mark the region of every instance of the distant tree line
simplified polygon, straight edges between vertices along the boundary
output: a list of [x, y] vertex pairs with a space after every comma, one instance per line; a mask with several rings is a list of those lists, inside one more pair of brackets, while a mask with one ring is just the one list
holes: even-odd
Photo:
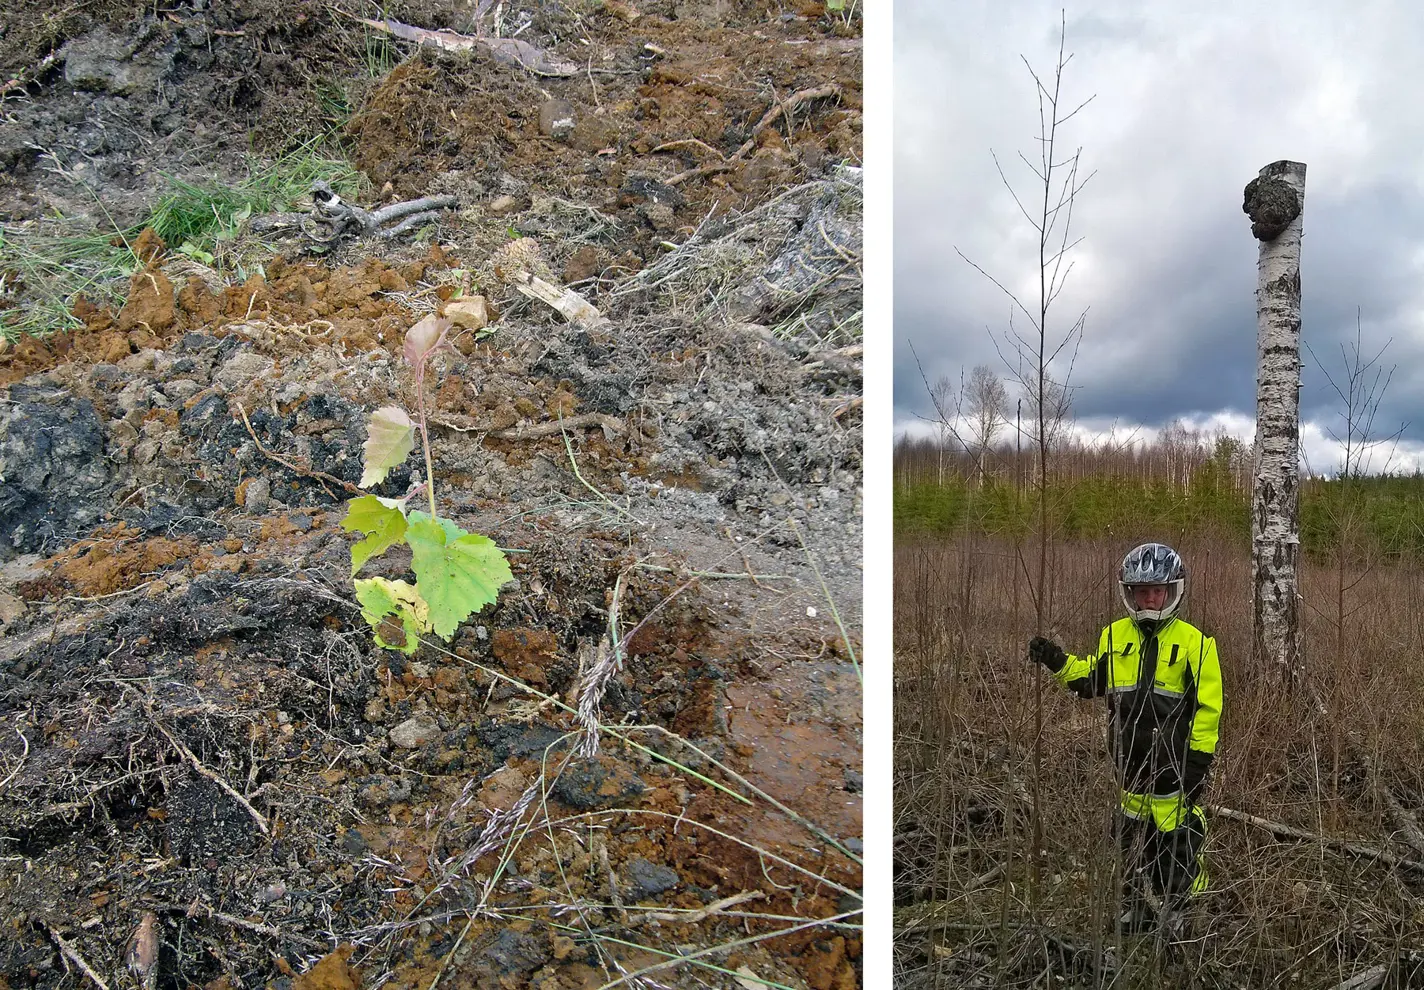
[[[1061, 538], [1096, 538], [1151, 528], [1165, 536], [1211, 529], [1249, 546], [1252, 447], [1231, 435], [1193, 430], [1176, 421], [1154, 437], [1133, 442], [1090, 444], [1065, 431], [1055, 444], [1054, 470], [1048, 484], [1051, 525]], [[1023, 539], [1034, 531], [1037, 505], [1032, 478], [1036, 456], [1029, 444], [1015, 445], [1011, 425], [992, 446], [928, 437], [899, 437], [894, 448], [894, 509], [896, 534], [951, 534], [965, 530]], [[1305, 552], [1316, 559], [1339, 554], [1343, 534], [1350, 555], [1369, 560], [1382, 555], [1424, 559], [1424, 473], [1303, 477], [1301, 492], [1301, 543]]]

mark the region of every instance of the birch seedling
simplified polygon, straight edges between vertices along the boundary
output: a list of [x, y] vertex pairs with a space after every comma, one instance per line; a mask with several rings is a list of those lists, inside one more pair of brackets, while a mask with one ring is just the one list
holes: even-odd
[[1243, 210], [1252, 219], [1252, 234], [1259, 240], [1257, 301], [1258, 345], [1256, 456], [1252, 507], [1253, 657], [1257, 669], [1279, 669], [1288, 684], [1295, 685], [1302, 675], [1299, 637], [1298, 582], [1299, 528], [1299, 415], [1301, 300], [1300, 255], [1306, 164], [1282, 160], [1266, 165], [1245, 188]]
[[[447, 642], [462, 621], [495, 601], [500, 587], [513, 580], [505, 554], [486, 536], [467, 532], [438, 514], [426, 410], [426, 373], [431, 359], [443, 349], [451, 349], [446, 339], [453, 321], [432, 314], [415, 323], [406, 334], [402, 354], [415, 377], [419, 422], [398, 406], [384, 406], [371, 414], [364, 451], [362, 487], [381, 482], [412, 453], [418, 431], [426, 468], [426, 482], [398, 499], [366, 495], [351, 500], [342, 527], [366, 537], [351, 547], [353, 585], [364, 617], [372, 627], [377, 645], [410, 654], [418, 648], [420, 635], [432, 632]], [[416, 584], [379, 577], [355, 578], [364, 563], [402, 541], [411, 547]], [[408, 510], [406, 503], [424, 489], [430, 511]]]
[[[1037, 238], [1037, 298], [1023, 299], [957, 248], [956, 253], [1007, 296], [1012, 306], [1003, 355], [1035, 412], [1034, 436], [1037, 476], [1037, 576], [1029, 585], [1037, 632], [1048, 632], [1052, 624], [1049, 570], [1050, 528], [1048, 511], [1050, 458], [1054, 439], [1062, 428], [1068, 411], [1071, 365], [1086, 322], [1086, 308], [1064, 331], [1053, 307], [1073, 267], [1068, 257], [1080, 241], [1071, 236], [1073, 212], [1077, 196], [1093, 176], [1079, 173], [1081, 148], [1065, 153], [1063, 129], [1094, 97], [1072, 106], [1063, 91], [1063, 76], [1072, 56], [1066, 53], [1066, 15], [1061, 15], [1058, 57], [1051, 77], [1043, 77], [1023, 58], [1038, 97], [1039, 125], [1037, 161], [1018, 155], [1033, 177], [1021, 198], [994, 155], [999, 177]], [[1034, 728], [1029, 902], [1036, 911], [1040, 886], [1040, 855], [1044, 839], [1040, 808], [1043, 755], [1043, 677], [1035, 676]], [[1024, 317], [1030, 326], [1023, 333], [1014, 328], [1013, 314]], [[1067, 363], [1059, 378], [1054, 375], [1054, 367]], [[1006, 349], [1016, 358], [1009, 362]]]

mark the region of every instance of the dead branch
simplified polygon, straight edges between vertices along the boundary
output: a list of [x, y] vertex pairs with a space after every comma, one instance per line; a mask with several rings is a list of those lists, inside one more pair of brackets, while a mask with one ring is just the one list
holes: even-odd
[[[1401, 950], [1396, 960], [1390, 963], [1376, 965], [1336, 985], [1332, 990], [1376, 990], [1384, 985], [1395, 968], [1402, 966], [1418, 966], [1424, 962], [1424, 950]], [[1399, 985], [1414, 985], [1411, 983], [1402, 983]]]
[[655, 154], [660, 152], [673, 150], [684, 147], [691, 147], [703, 150], [720, 160], [723, 159], [723, 155], [715, 149], [700, 140], [693, 138], [665, 142], [653, 148], [650, 153]]
[[1390, 964], [1380, 964], [1364, 971], [1337, 985], [1333, 990], [1374, 990], [1382, 985], [1387, 977], [1390, 968]]
[[420, 225], [437, 219], [441, 210], [458, 208], [458, 200], [452, 196], [432, 196], [391, 204], [371, 212], [347, 203], [324, 181], [317, 180], [312, 183], [311, 192], [316, 209], [321, 218], [333, 226], [333, 235], [324, 241], [314, 237], [312, 239], [328, 246], [346, 237], [362, 237], [377, 236], [390, 238]]
[[217, 911], [205, 905], [187, 906], [171, 903], [155, 903], [148, 905], [152, 910], [167, 913], [180, 913], [190, 917], [200, 914], [208, 918], [222, 922], [230, 926], [301, 944], [314, 949], [325, 951], [331, 949], [327, 943], [280, 929], [274, 926], [250, 921], [242, 918]]
[[1367, 844], [1323, 835], [1233, 809], [1217, 805], [1209, 805], [1206, 810], [1223, 817], [1243, 822], [1270, 832], [1281, 838], [1315, 843], [1363, 857], [1374, 859], [1386, 865], [1414, 872], [1424, 873], [1424, 862], [1403, 857]]
[[515, 281], [515, 288], [523, 295], [540, 301], [553, 308], [578, 328], [586, 330], [607, 326], [609, 322], [600, 311], [579, 294], [568, 288], [554, 285], [530, 273], [520, 271]]
[[764, 899], [766, 895], [761, 890], [741, 892], [715, 901], [698, 910], [691, 912], [668, 912], [650, 911], [638, 917], [634, 921], [652, 920], [682, 924], [694, 924], [699, 923], [732, 907], [750, 901]]
[[[953, 901], [935, 900], [895, 910], [894, 930], [897, 937], [904, 934], [939, 930], [948, 926], [943, 916], [956, 906]], [[964, 888], [966, 893], [989, 884], [1000, 877], [1007, 870], [1007, 864], [1001, 863], [979, 876], [968, 881]]]
[[189, 762], [198, 773], [210, 780], [237, 802], [247, 811], [257, 824], [263, 835], [270, 835], [270, 831], [265, 819], [257, 810], [220, 775], [205, 766], [196, 755], [160, 722], [154, 719], [154, 724], [169, 741]]
[[558, 434], [564, 429], [577, 429], [600, 425], [605, 431], [620, 435], [624, 430], [624, 422], [609, 414], [595, 413], [586, 413], [567, 419], [530, 426], [491, 431], [488, 436], [495, 439], [516, 441], [537, 439]]
[[790, 121], [792, 111], [802, 103], [817, 99], [841, 96], [841, 88], [836, 84], [831, 83], [821, 86], [795, 92], [784, 101], [779, 101], [767, 111], [752, 130], [750, 137], [730, 156], [729, 161], [735, 161], [743, 157], [756, 147], [757, 138], [761, 132], [771, 125], [784, 113]]
[[19, 773], [28, 757], [30, 748], [28, 739], [18, 727], [12, 727], [16, 733], [21, 738], [23, 746], [23, 751], [15, 768], [2, 780], [0, 780], [0, 793], [4, 790]]
[[[720, 161], [681, 172], [666, 180], [665, 185], [676, 186], [693, 178], [734, 170], [736, 163], [755, 148], [759, 134], [773, 124], [783, 113], [790, 119], [791, 111], [801, 104], [812, 100], [831, 97], [840, 98], [842, 90], [835, 83], [800, 91], [777, 103], [765, 113], [753, 129], [750, 137], [731, 155]], [[702, 142], [685, 140], [666, 143], [654, 149], [655, 152], [690, 143], [713, 150]]]
[[326, 473], [302, 467], [266, 449], [255, 433], [249, 422], [244, 406], [238, 402], [238, 408], [245, 427], [260, 453], [297, 474], [340, 486], [349, 493], [359, 496], [369, 494], [355, 485]]
[[388, 17], [378, 21], [359, 17], [333, 6], [338, 12], [351, 19], [400, 39], [448, 51], [468, 51], [480, 46], [486, 47], [498, 61], [524, 68], [539, 76], [563, 77], [575, 75], [580, 67], [520, 39], [488, 36], [482, 31], [477, 35], [467, 35], [447, 30], [431, 30], [412, 26]]
[[93, 983], [103, 990], [110, 990], [106, 983], [75, 948], [51, 926], [46, 923], [45, 927], [51, 937], [61, 950], [64, 956], [77, 966]]
[[618, 887], [617, 878], [610, 861], [608, 853], [606, 836], [601, 833], [595, 837], [594, 842], [600, 863], [604, 870], [607, 877], [608, 889], [610, 900], [618, 912], [622, 924], [626, 926], [629, 921], [628, 913], [625, 907]]
[[690, 179], [702, 176], [724, 172], [733, 171], [735, 166], [728, 162], [719, 162], [704, 166], [700, 166], [677, 174], [666, 180], [664, 184], [670, 186], [676, 186]]
[[[1369, 777], [1376, 782], [1384, 799], [1389, 816], [1400, 831], [1409, 845], [1417, 852], [1424, 856], [1424, 833], [1413, 813], [1403, 806], [1388, 785], [1381, 777], [1358, 733], [1345, 722], [1341, 726], [1350, 754], [1364, 766]], [[1313, 705], [1322, 716], [1330, 717], [1329, 711], [1315, 684], [1307, 682]]]

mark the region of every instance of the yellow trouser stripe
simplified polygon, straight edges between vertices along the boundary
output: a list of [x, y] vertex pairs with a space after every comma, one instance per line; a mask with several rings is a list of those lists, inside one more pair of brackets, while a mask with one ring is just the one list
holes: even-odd
[[1201, 893], [1207, 886], [1209, 881], [1204, 854], [1206, 827], [1205, 817], [1200, 807], [1190, 804], [1182, 792], [1166, 796], [1159, 796], [1121, 791], [1120, 807], [1123, 814], [1136, 820], [1152, 822], [1160, 832], [1171, 832], [1185, 824], [1189, 815], [1194, 815], [1198, 820], [1203, 836], [1203, 850], [1198, 856], [1196, 877], [1190, 889], [1191, 894]]

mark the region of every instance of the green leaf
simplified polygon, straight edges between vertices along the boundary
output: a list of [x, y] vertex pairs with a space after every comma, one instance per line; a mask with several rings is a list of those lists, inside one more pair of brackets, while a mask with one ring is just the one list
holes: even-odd
[[468, 534], [448, 520], [432, 520], [427, 513], [412, 511], [405, 538], [413, 550], [412, 568], [417, 576], [420, 593], [429, 606], [430, 624], [438, 636], [448, 640], [463, 619], [496, 600], [499, 588], [513, 579], [505, 554], [488, 538], [478, 534]]
[[368, 437], [364, 445], [365, 456], [363, 476], [358, 484], [362, 487], [383, 481], [391, 469], [402, 464], [414, 447], [415, 425], [404, 410], [395, 406], [385, 406], [372, 413], [368, 426]]
[[[420, 634], [430, 631], [428, 604], [421, 598], [416, 588], [403, 581], [393, 581], [378, 577], [369, 579], [357, 579], [353, 582], [363, 616], [373, 628], [376, 643], [381, 647], [411, 654], [418, 648]], [[385, 617], [395, 615], [400, 621], [399, 627]]]
[[367, 538], [353, 545], [351, 551], [353, 578], [367, 559], [383, 552], [404, 539], [407, 526], [401, 500], [385, 499], [368, 495], [351, 500], [348, 504], [348, 511], [340, 526], [347, 531], [358, 531], [365, 534]]

